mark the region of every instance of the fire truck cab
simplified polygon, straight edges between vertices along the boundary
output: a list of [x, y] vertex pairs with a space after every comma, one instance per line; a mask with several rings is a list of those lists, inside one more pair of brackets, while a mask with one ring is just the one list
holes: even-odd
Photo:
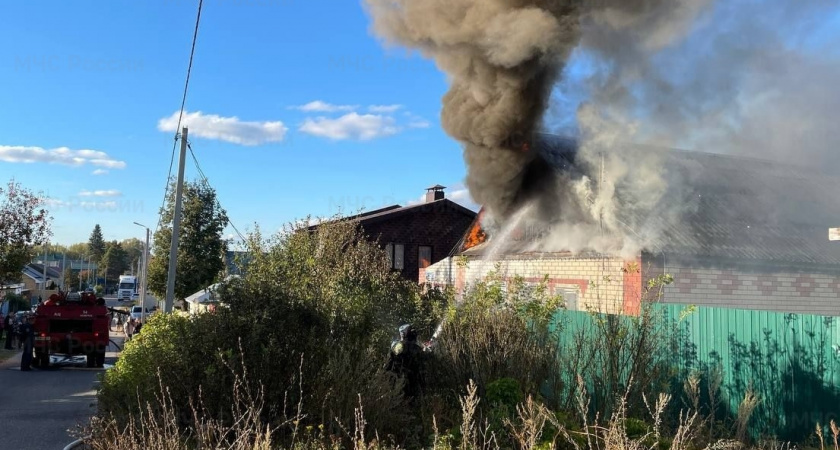
[[35, 358], [33, 362], [35, 366], [44, 368], [50, 366], [50, 354], [62, 354], [68, 356], [85, 355], [87, 367], [103, 367], [106, 351], [109, 341], [110, 315], [104, 299], [98, 298], [94, 294], [85, 292], [77, 293], [68, 293], [60, 292], [52, 296], [35, 310], [35, 337], [34, 342]]

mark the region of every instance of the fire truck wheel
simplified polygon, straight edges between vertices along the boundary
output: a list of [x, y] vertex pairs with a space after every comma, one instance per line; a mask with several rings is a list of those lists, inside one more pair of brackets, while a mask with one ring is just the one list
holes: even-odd
[[50, 361], [49, 353], [37, 352], [34, 361], [36, 366], [43, 369], [49, 367]]
[[86, 367], [89, 368], [93, 368], [95, 365], [95, 353], [87, 353], [86, 356]]
[[104, 351], [100, 351], [95, 354], [96, 359], [95, 362], [95, 367], [100, 368], [104, 367], [105, 353]]

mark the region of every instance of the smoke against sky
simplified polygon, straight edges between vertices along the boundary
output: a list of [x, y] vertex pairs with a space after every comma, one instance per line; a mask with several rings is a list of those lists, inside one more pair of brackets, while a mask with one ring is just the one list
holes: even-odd
[[530, 135], [539, 125], [553, 86], [579, 36], [578, 6], [572, 3], [553, 0], [515, 0], [493, 1], [459, 0], [365, 0], [373, 18], [373, 29], [388, 42], [419, 50], [449, 76], [450, 90], [443, 96], [442, 125], [448, 134], [463, 143], [468, 170], [466, 184], [475, 200], [486, 207], [494, 217], [511, 215], [522, 180], [522, 172], [534, 157], [528, 153], [510, 149], [512, 135]]
[[[840, 92], [833, 86], [840, 78], [840, 26], [840, 6], [835, 2], [808, 0], [793, 2], [785, 0], [723, 2], [712, 0], [604, 0], [590, 3], [528, 0], [366, 0], [374, 19], [374, 30], [388, 41], [420, 50], [450, 76], [451, 89], [443, 98], [442, 124], [449, 134], [463, 143], [468, 169], [466, 183], [473, 197], [497, 218], [504, 218], [517, 201], [524, 170], [532, 162], [529, 155], [510, 150], [505, 144], [511, 133], [540, 131], [573, 132], [578, 138], [580, 161], [598, 170], [580, 178], [559, 177], [543, 195], [553, 201], [551, 230], [538, 246], [552, 250], [591, 250], [632, 253], [656, 240], [658, 229], [644, 218], [655, 209], [658, 220], [666, 216], [677, 220], [692, 206], [678, 202], [663, 203], [665, 193], [689, 189], [679, 178], [664, 171], [661, 153], [640, 150], [647, 146], [678, 148], [763, 158], [822, 167], [838, 167]], [[618, 239], [604, 239], [605, 231]]]

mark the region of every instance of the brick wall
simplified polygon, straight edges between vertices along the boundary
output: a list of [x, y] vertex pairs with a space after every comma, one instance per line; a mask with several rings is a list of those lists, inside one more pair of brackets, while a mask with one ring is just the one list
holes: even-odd
[[695, 261], [676, 260], [664, 263], [664, 272], [674, 275], [674, 283], [666, 288], [663, 300], [667, 302], [711, 306], [823, 315], [840, 315], [840, 271], [829, 268], [799, 267], [789, 267], [762, 265], [709, 264]]
[[403, 277], [413, 281], [419, 280], [419, 246], [432, 246], [432, 263], [446, 259], [473, 221], [474, 217], [464, 213], [463, 209], [448, 200], [441, 200], [413, 208], [410, 213], [378, 220], [372, 223], [366, 223], [363, 219], [362, 224], [365, 234], [374, 239], [378, 238], [382, 247], [391, 242], [405, 245]]
[[641, 287], [640, 272], [628, 275], [638, 264], [635, 260], [629, 263], [620, 258], [578, 257], [551, 257], [549, 258], [509, 257], [496, 261], [484, 261], [475, 256], [462, 259], [458, 257], [442, 261], [426, 269], [420, 282], [425, 282], [431, 285], [444, 286], [451, 282], [460, 294], [472, 283], [484, 277], [498, 266], [499, 273], [504, 279], [511, 280], [518, 275], [530, 283], [539, 283], [548, 275], [548, 285], [552, 292], [566, 295], [570, 309], [585, 310], [592, 309], [610, 313], [619, 313], [628, 308], [632, 313], [634, 301], [633, 293]]

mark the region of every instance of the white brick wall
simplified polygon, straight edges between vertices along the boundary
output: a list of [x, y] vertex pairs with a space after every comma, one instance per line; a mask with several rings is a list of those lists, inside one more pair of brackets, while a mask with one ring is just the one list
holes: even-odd
[[464, 260], [457, 257], [438, 262], [425, 270], [426, 278], [419, 281], [441, 286], [451, 283], [457, 287], [468, 287], [472, 283], [485, 277], [498, 266], [500, 275], [504, 278], [511, 279], [517, 276], [538, 281], [548, 276], [550, 285], [553, 289], [577, 291], [577, 309], [583, 310], [591, 309], [612, 313], [618, 313], [622, 311], [624, 299], [624, 260], [620, 258], [583, 258], [575, 257], [506, 259], [495, 261], [484, 261], [477, 258], [467, 258], [466, 267], [459, 267], [459, 262]]

